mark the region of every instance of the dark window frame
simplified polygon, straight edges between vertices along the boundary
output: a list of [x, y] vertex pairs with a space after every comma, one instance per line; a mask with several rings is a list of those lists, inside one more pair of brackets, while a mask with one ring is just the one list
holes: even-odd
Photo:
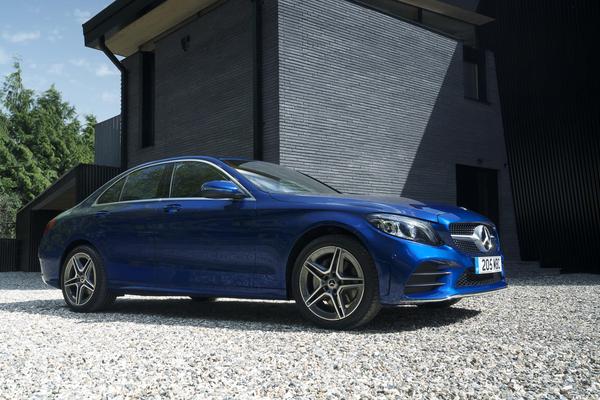
[[156, 85], [156, 64], [154, 52], [141, 52], [140, 79], [140, 142], [141, 148], [146, 148], [154, 146], [155, 142], [155, 115], [156, 101], [155, 97]]
[[[468, 95], [466, 91], [467, 83], [463, 82], [465, 90], [465, 98], [483, 103], [488, 103], [487, 86], [487, 68], [486, 53], [484, 49], [478, 49], [464, 45], [463, 48], [463, 69], [467, 63], [476, 65], [477, 76], [476, 78], [477, 92], [475, 97]], [[466, 77], [465, 73], [462, 77]]]

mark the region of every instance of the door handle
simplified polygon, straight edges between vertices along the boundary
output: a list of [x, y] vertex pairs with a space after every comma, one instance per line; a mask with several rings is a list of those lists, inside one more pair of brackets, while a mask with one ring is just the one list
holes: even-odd
[[100, 211], [96, 212], [95, 216], [98, 218], [102, 218], [108, 216], [110, 212], [105, 210]]
[[166, 205], [163, 209], [165, 213], [176, 213], [180, 211], [181, 209], [181, 205], [179, 204], [168, 204], [170, 205]]

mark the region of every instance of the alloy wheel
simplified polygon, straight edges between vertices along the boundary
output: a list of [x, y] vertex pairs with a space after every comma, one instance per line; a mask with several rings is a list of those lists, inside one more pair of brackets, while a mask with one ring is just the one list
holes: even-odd
[[314, 314], [320, 318], [332, 321], [344, 319], [353, 313], [361, 303], [364, 292], [364, 276], [362, 267], [355, 257], [344, 248], [333, 246], [326, 246], [315, 251], [305, 260], [299, 275], [300, 294], [307, 308]]
[[66, 265], [63, 276], [64, 287], [67, 298], [73, 305], [82, 306], [88, 303], [94, 294], [96, 282], [96, 269], [93, 260], [88, 254], [79, 252], [73, 255]]

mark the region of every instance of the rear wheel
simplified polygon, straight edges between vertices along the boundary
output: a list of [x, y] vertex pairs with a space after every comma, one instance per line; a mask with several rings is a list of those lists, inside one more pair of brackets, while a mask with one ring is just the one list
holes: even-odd
[[61, 286], [64, 299], [66, 303], [73, 311], [82, 312], [92, 312], [100, 310], [112, 304], [117, 297], [107, 289], [107, 283], [106, 272], [100, 256], [91, 246], [79, 246], [71, 251], [67, 256], [62, 269], [61, 282]]
[[370, 254], [356, 239], [343, 235], [329, 235], [315, 240], [306, 246], [297, 258], [292, 275], [292, 291], [296, 302], [303, 316], [322, 327], [333, 329], [352, 329], [367, 323], [376, 315], [380, 308], [378, 275]]

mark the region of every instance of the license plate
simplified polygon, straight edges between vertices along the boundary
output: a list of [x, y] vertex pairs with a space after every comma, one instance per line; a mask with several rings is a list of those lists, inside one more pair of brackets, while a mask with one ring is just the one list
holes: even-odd
[[494, 256], [490, 257], [475, 257], [475, 274], [487, 274], [501, 272], [502, 270], [502, 257], [498, 256]]

